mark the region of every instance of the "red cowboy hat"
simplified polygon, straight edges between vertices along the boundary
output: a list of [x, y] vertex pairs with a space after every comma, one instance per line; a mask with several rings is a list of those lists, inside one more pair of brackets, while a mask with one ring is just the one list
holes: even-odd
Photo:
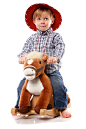
[[60, 24], [61, 26], [62, 19], [61, 15], [57, 10], [52, 7], [48, 5], [43, 3], [38, 3], [40, 4], [35, 4], [30, 6], [26, 11], [25, 18], [26, 23], [29, 27], [31, 29], [35, 31], [37, 31], [37, 29], [34, 23], [33, 22], [33, 17], [32, 16], [35, 10], [40, 7], [45, 7], [51, 10], [53, 13], [55, 17], [55, 20], [52, 26], [53, 31], [54, 31], [59, 28]]

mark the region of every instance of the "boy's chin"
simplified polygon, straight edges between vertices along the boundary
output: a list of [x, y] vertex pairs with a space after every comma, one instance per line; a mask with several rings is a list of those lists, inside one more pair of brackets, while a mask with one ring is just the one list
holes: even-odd
[[50, 28], [46, 28], [48, 29], [39, 29], [40, 31], [45, 32]]

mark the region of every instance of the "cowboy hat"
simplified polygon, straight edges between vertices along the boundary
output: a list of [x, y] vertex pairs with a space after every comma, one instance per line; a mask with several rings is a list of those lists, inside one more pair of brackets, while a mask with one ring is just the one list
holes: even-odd
[[55, 20], [51, 27], [52, 27], [53, 31], [54, 31], [59, 28], [60, 24], [61, 26], [62, 19], [61, 15], [57, 10], [52, 7], [48, 5], [43, 3], [38, 3], [40, 4], [36, 4], [32, 5], [26, 10], [25, 17], [26, 24], [30, 27], [29, 28], [35, 31], [37, 30], [37, 29], [34, 23], [33, 22], [33, 14], [35, 10], [41, 7], [45, 7], [51, 10], [53, 13], [55, 17]]

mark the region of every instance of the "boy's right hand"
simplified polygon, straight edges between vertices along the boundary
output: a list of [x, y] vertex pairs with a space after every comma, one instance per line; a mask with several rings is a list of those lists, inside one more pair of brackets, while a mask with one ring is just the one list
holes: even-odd
[[24, 56], [20, 58], [18, 62], [20, 63], [18, 64], [24, 64], [24, 63], [26, 59], [26, 57]]

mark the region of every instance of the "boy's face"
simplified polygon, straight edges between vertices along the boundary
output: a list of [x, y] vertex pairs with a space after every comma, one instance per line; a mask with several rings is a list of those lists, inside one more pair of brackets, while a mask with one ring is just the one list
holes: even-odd
[[36, 21], [33, 21], [37, 28], [43, 32], [44, 32], [49, 29], [54, 22], [53, 18], [52, 20], [49, 13], [47, 12], [43, 12], [41, 16], [37, 16], [35, 20]]

